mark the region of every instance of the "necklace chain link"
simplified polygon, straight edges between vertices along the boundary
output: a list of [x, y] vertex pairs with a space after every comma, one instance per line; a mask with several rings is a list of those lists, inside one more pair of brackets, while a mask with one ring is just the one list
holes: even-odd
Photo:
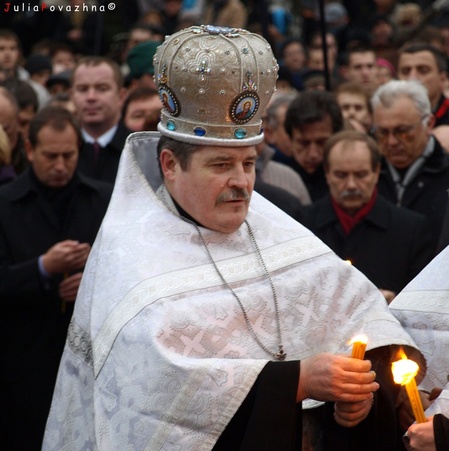
[[195, 227], [204, 246], [211, 262], [224, 284], [231, 292], [237, 301], [243, 313], [244, 318], [248, 328], [252, 336], [257, 343], [265, 352], [273, 357], [277, 360], [283, 361], [286, 357], [283, 347], [281, 330], [277, 295], [272, 278], [264, 261], [261, 252], [257, 243], [253, 232], [249, 224], [245, 219], [245, 221], [250, 237], [271, 287], [273, 295], [277, 327], [278, 343], [279, 341], [278, 351], [274, 352], [268, 349], [266, 345], [264, 345], [254, 330], [249, 320], [248, 315], [243, 305], [242, 301], [226, 280], [220, 271], [210, 252], [198, 225], [193, 221], [182, 216], [181, 216], [184, 221], [190, 223]]

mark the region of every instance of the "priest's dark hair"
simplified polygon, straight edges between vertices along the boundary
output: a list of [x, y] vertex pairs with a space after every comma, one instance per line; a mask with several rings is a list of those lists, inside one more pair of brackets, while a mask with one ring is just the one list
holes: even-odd
[[188, 169], [189, 163], [192, 155], [202, 147], [202, 146], [197, 145], [179, 141], [169, 137], [163, 135], [159, 140], [157, 148], [157, 152], [160, 170], [160, 155], [163, 149], [167, 149], [171, 150], [178, 161], [179, 161], [181, 169], [184, 171]]

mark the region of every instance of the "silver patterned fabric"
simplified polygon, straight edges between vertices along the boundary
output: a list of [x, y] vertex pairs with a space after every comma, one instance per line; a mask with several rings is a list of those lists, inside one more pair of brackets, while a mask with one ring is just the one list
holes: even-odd
[[[130, 135], [123, 153], [111, 202], [88, 261], [76, 303], [74, 314], [61, 364], [43, 446], [43, 450], [210, 450], [243, 401], [270, 357], [256, 343], [246, 325], [240, 307], [213, 267], [195, 228], [181, 219], [155, 192], [160, 184], [155, 151], [158, 133], [143, 132]], [[300, 360], [321, 352], [350, 354], [348, 342], [355, 334], [364, 333], [369, 337], [368, 349], [391, 344], [401, 345], [411, 353], [416, 346], [391, 313], [379, 291], [356, 269], [341, 260], [309, 231], [254, 192], [247, 217], [277, 292], [283, 341], [288, 360]], [[205, 241], [222, 274], [242, 301], [255, 332], [270, 349], [278, 347], [272, 289], [246, 229], [243, 225], [238, 231], [228, 235], [201, 228]]]
[[426, 376], [420, 385], [421, 389], [430, 391], [435, 387], [447, 387], [433, 407], [425, 414], [444, 413], [449, 417], [449, 388], [447, 384], [449, 377], [449, 281], [448, 273], [449, 248], [448, 246], [430, 262], [398, 295], [390, 305], [392, 312], [400, 321], [419, 346], [427, 361], [427, 372]]
[[432, 404], [425, 412], [427, 418], [433, 415], [441, 413], [442, 414], [449, 418], [449, 383], [446, 383], [443, 390], [436, 400]]

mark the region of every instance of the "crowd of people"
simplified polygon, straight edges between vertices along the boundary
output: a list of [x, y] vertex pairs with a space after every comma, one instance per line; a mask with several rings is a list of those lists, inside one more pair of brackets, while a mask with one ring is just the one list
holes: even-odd
[[[116, 3], [116, 11], [102, 9], [100, 1], [54, 0], [28, 3], [28, 14], [18, 12], [0, 31], [0, 333], [6, 346], [0, 364], [1, 393], [0, 444], [12, 450], [108, 449], [321, 450], [447, 450], [449, 445], [449, 397], [444, 378], [449, 372], [444, 296], [448, 289], [445, 274], [449, 236], [449, 8], [443, 2], [394, 0], [299, 2], [224, 0], [139, 0]], [[421, 366], [417, 379], [429, 422], [415, 425], [405, 391], [392, 381], [390, 365], [404, 351]], [[351, 359], [347, 340], [361, 332], [369, 338], [365, 360]], [[440, 340], [437, 354], [430, 342]], [[112, 25], [120, 15], [122, 26]]]

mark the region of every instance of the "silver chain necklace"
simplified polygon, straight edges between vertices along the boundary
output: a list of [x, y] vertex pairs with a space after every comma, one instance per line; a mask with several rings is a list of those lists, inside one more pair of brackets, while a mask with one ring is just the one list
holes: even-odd
[[252, 336], [257, 343], [264, 351], [275, 359], [281, 361], [285, 360], [286, 354], [283, 347], [281, 331], [277, 296], [273, 282], [270, 274], [262, 257], [262, 255], [251, 228], [248, 222], [245, 220], [251, 240], [258, 255], [258, 257], [263, 267], [271, 287], [273, 295], [277, 327], [278, 343], [279, 341], [278, 351], [274, 352], [268, 349], [262, 342], [254, 330], [250, 322], [246, 311], [239, 297], [226, 280], [220, 271], [211, 254], [206, 243], [198, 225], [193, 221], [182, 216], [181, 217], [184, 221], [193, 225], [196, 229], [205, 248], [211, 262], [224, 284], [231, 292], [237, 301], [243, 313], [244, 318], [248, 328]]

